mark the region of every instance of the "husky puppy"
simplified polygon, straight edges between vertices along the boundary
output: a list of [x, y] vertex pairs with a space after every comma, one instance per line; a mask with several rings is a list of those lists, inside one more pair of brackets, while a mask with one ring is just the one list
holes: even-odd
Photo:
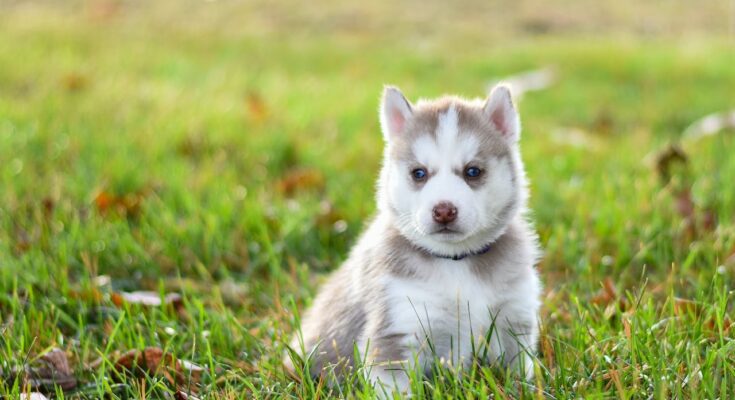
[[411, 104], [396, 87], [385, 87], [380, 110], [380, 120], [385, 142], [383, 167], [379, 178], [377, 198], [378, 213], [345, 262], [328, 280], [303, 318], [301, 335], [294, 339], [292, 347], [311, 360], [311, 374], [318, 375], [334, 364], [338, 375], [354, 365], [355, 350], [365, 365], [371, 381], [399, 391], [408, 391], [408, 370], [416, 368], [427, 373], [434, 359], [461, 366], [483, 357], [485, 362], [503, 364], [529, 379], [534, 371], [531, 355], [537, 343], [540, 283], [534, 266], [540, 254], [535, 232], [525, 217], [527, 192], [524, 170], [519, 151], [520, 121], [508, 87], [496, 86], [486, 100], [466, 100], [452, 96]]

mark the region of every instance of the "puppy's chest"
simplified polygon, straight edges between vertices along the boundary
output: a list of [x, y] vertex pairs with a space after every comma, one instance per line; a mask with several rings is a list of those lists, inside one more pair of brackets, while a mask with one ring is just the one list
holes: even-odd
[[472, 270], [472, 265], [466, 261], [438, 260], [426, 269], [430, 272], [421, 278], [391, 278], [387, 283], [388, 310], [393, 330], [404, 333], [416, 333], [420, 335], [431, 329], [431, 336], [464, 336], [471, 331], [479, 334], [490, 327], [496, 307], [500, 301], [499, 289], [489, 277], [480, 276]]

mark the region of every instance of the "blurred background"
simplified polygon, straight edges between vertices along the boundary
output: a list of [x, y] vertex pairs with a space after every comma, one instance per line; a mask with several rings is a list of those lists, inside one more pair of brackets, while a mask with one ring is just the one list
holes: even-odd
[[[382, 145], [375, 109], [383, 84], [399, 85], [410, 99], [453, 93], [471, 97], [484, 97], [490, 83], [499, 79], [523, 79], [525, 73], [542, 71], [544, 88], [520, 99], [525, 130], [524, 143], [543, 238], [550, 237], [553, 224], [606, 213], [592, 202], [588, 211], [561, 206], [600, 190], [598, 176], [606, 182], [650, 165], [654, 152], [681, 137], [688, 126], [707, 115], [732, 109], [735, 29], [735, 2], [723, 0], [694, 5], [687, 1], [545, 1], [367, 2], [361, 4], [333, 1], [311, 4], [283, 1], [2, 1], [0, 5], [0, 132], [5, 212], [10, 216], [44, 198], [70, 213], [96, 199], [102, 208], [119, 206], [152, 213], [168, 228], [174, 225], [184, 241], [192, 234], [202, 241], [201, 218], [214, 230], [206, 250], [199, 241], [189, 260], [168, 237], [155, 251], [144, 248], [164, 238], [152, 231], [136, 255], [116, 254], [113, 243], [98, 244], [115, 265], [192, 265], [199, 261], [216, 264], [227, 258], [263, 257], [258, 240], [232, 254], [222, 254], [222, 246], [237, 246], [255, 231], [309, 263], [328, 269], [343, 258], [347, 244], [372, 212], [373, 181], [378, 168]], [[275, 231], [261, 231], [263, 217], [273, 221]], [[630, 192], [631, 181], [609, 189]], [[13, 218], [11, 230], [18, 229], [23, 219]], [[562, 184], [572, 186], [566, 197]], [[165, 254], [167, 263], [154, 261]]]
[[[99, 324], [100, 335], [82, 336], [78, 358], [86, 360], [99, 352], [168, 341], [164, 327], [185, 327], [184, 332], [170, 339], [171, 349], [183, 349], [203, 328], [212, 331], [208, 363], [232, 366], [232, 359], [276, 365], [280, 354], [267, 346], [294, 323], [286, 303], [300, 309], [309, 303], [324, 275], [339, 265], [374, 209], [373, 192], [383, 148], [376, 110], [383, 84], [398, 85], [410, 100], [449, 93], [482, 98], [492, 82], [503, 79], [530, 86], [529, 77], [541, 76], [542, 85], [518, 97], [524, 129], [521, 142], [531, 184], [531, 209], [546, 253], [539, 267], [547, 288], [543, 318], [554, 341], [541, 355], [551, 367], [566, 356], [552, 353], [559, 342], [581, 351], [568, 353], [567, 373], [581, 377], [608, 361], [594, 351], [599, 339], [580, 334], [592, 326], [611, 343], [631, 339], [620, 335], [622, 316], [643, 287], [652, 312], [640, 325], [650, 325], [680, 299], [710, 305], [695, 319], [732, 312], [727, 299], [716, 302], [713, 290], [727, 289], [735, 274], [735, 141], [733, 137], [735, 98], [735, 0], [584, 1], [576, 0], [348, 2], [336, 1], [146, 1], [124, 0], [50, 1], [0, 0], [0, 293], [0, 324], [10, 337], [0, 354], [15, 360], [37, 346], [51, 346], [98, 323], [85, 312], [112, 301], [112, 293], [139, 290], [184, 292], [189, 313], [199, 317], [182, 321], [170, 316], [154, 322], [119, 323], [127, 342], [105, 342], [112, 326]], [[661, 358], [659, 372], [680, 383], [698, 366], [681, 358]], [[549, 379], [550, 391], [559, 393], [577, 382]], [[610, 377], [593, 377], [590, 388], [609, 389]], [[280, 384], [282, 377], [259, 377], [253, 385]], [[623, 345], [604, 353], [630, 361]], [[699, 330], [684, 339], [705, 349]], [[240, 373], [249, 379], [258, 373], [243, 366]], [[24, 314], [22, 304], [33, 304], [34, 314]], [[661, 338], [650, 337], [652, 353]]]

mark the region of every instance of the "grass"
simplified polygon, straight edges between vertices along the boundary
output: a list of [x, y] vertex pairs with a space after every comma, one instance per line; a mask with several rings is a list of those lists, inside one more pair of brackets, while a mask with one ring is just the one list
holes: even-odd
[[[671, 180], [663, 180], [653, 161], [656, 153], [678, 139], [687, 125], [705, 114], [735, 108], [732, 40], [718, 35], [682, 40], [666, 37], [643, 40], [603, 34], [584, 39], [574, 35], [523, 36], [507, 41], [483, 41], [474, 31], [446, 29], [424, 40], [381, 32], [288, 34], [217, 26], [213, 19], [158, 27], [129, 17], [89, 10], [90, 15], [10, 6], [0, 20], [0, 357], [0, 397], [14, 398], [29, 388], [6, 372], [34, 362], [52, 346], [65, 349], [81, 385], [70, 391], [54, 390], [58, 398], [161, 398], [180, 389], [158, 374], [122, 376], [113, 367], [119, 353], [152, 346], [203, 366], [202, 378], [182, 386], [203, 396], [230, 398], [371, 398], [375, 394], [356, 376], [336, 388], [303, 376], [300, 381], [287, 376], [280, 364], [284, 342], [294, 330], [297, 313], [309, 304], [325, 275], [339, 265], [374, 209], [373, 189], [382, 150], [376, 108], [383, 83], [397, 83], [410, 98], [437, 96], [445, 92], [481, 97], [489, 80], [530, 69], [553, 65], [559, 80], [548, 90], [526, 94], [520, 104], [524, 127], [522, 145], [531, 184], [531, 207], [546, 255], [538, 266], [546, 286], [536, 379], [526, 384], [488, 366], [476, 366], [460, 377], [440, 368], [431, 380], [414, 379], [413, 388], [420, 398], [730, 398], [735, 386], [735, 328], [730, 329], [735, 271], [735, 138], [731, 132], [682, 144], [689, 161], [670, 167]], [[181, 307], [149, 307], [117, 301], [117, 294], [135, 290], [182, 294]], [[99, 358], [103, 363], [94, 369], [83, 367]]]

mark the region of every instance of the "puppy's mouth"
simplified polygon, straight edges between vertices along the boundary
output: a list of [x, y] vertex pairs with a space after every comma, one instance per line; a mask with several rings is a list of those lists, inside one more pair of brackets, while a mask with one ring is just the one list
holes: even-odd
[[458, 235], [463, 233], [460, 231], [447, 226], [441, 226], [433, 231], [432, 234], [445, 235]]

